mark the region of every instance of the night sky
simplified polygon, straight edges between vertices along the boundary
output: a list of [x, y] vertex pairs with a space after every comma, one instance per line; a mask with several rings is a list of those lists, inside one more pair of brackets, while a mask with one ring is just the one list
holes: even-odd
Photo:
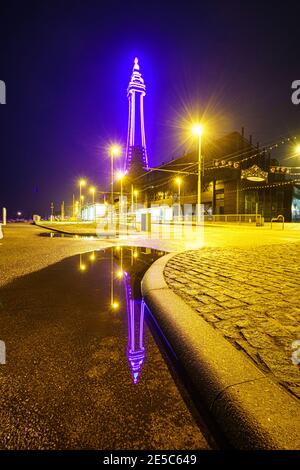
[[[263, 145], [290, 135], [300, 135], [300, 105], [296, 106], [291, 103], [291, 82], [300, 78], [299, 46], [300, 42], [299, 13], [297, 2], [278, 2], [182, 1], [103, 1], [51, 0], [17, 2], [11, 0], [0, 3], [0, 34], [1, 46], [0, 79], [5, 81], [7, 89], [7, 105], [0, 105], [0, 206], [7, 206], [9, 218], [19, 209], [25, 214], [38, 213], [42, 215], [49, 213], [50, 202], [54, 201], [57, 209], [62, 199], [69, 205], [78, 179], [83, 176], [100, 189], [108, 189], [109, 165], [107, 150], [111, 141], [126, 145], [128, 107], [126, 93], [135, 55], [138, 59], [147, 88], [145, 103], [146, 137], [150, 167], [193, 148], [193, 140], [184, 138], [184, 130], [192, 119], [201, 116], [207, 124], [208, 138], [215, 138], [245, 126], [246, 136], [253, 133], [253, 142]], [[285, 146], [282, 150], [288, 156], [292, 149]]]

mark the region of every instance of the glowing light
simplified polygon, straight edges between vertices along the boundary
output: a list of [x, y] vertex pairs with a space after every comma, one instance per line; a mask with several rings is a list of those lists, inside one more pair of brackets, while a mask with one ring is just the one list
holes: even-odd
[[133, 253], [133, 257], [136, 258], [138, 257], [138, 253], [136, 251]]
[[86, 265], [84, 264], [80, 264], [79, 268], [80, 268], [81, 271], [85, 271], [86, 269]]
[[125, 174], [124, 172], [118, 171], [117, 174], [117, 180], [120, 181], [124, 178]]
[[92, 253], [90, 256], [90, 260], [93, 261], [95, 260], [95, 253]]
[[134, 195], [137, 196], [138, 194], [138, 190], [134, 190]]
[[81, 186], [85, 186], [86, 184], [86, 180], [82, 179], [79, 181], [79, 185]]
[[90, 193], [94, 194], [95, 193], [96, 189], [95, 187], [90, 187]]
[[80, 197], [81, 201], [84, 201], [84, 195], [81, 195]]
[[297, 145], [295, 148], [295, 152], [298, 154], [300, 154], [300, 145]]
[[120, 279], [122, 279], [124, 275], [124, 274], [123, 270], [119, 270], [117, 273], [117, 277]]
[[121, 149], [119, 145], [113, 145], [112, 147], [111, 145], [110, 151], [112, 156], [115, 157], [120, 155], [121, 151]]
[[203, 133], [203, 126], [200, 124], [195, 124], [194, 126], [193, 124], [192, 131], [193, 135], [196, 135], [200, 137]]
[[120, 250], [120, 246], [116, 246], [116, 250], [119, 251]]
[[17, 212], [17, 215], [20, 216], [23, 214], [21, 212]]
[[179, 185], [180, 185], [182, 181], [181, 178], [177, 177], [175, 180], [175, 182]]
[[115, 301], [111, 304], [111, 307], [115, 310], [119, 308], [119, 302]]

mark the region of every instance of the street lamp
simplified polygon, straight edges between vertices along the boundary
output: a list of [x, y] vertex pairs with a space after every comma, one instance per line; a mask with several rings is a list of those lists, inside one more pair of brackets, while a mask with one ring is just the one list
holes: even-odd
[[113, 216], [114, 196], [114, 176], [113, 171], [114, 173], [113, 166], [113, 161], [114, 157], [119, 156], [121, 151], [120, 147], [117, 145], [113, 145], [110, 149], [111, 169], [111, 224], [113, 224]]
[[82, 197], [82, 186], [83, 188], [86, 184], [86, 180], [82, 179], [79, 182], [79, 212], [81, 216], [82, 200], [83, 200]]
[[180, 177], [177, 177], [175, 180], [178, 186], [178, 208], [179, 206], [178, 213], [178, 220], [181, 220], [181, 181], [182, 181]]
[[201, 150], [202, 142], [203, 126], [200, 124], [195, 124], [192, 129], [193, 136], [194, 135], [198, 137], [198, 175], [197, 196], [197, 221], [199, 225], [201, 218], [201, 164]]
[[296, 145], [295, 150], [296, 154], [300, 154], [300, 145], [298, 145], [300, 144]]
[[95, 189], [96, 191], [95, 187], [90, 187], [90, 192], [92, 195], [92, 203], [94, 206], [95, 202]]

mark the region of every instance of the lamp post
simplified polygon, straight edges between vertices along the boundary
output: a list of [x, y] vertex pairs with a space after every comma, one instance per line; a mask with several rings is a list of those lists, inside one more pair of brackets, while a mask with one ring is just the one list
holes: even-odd
[[123, 184], [124, 172], [123, 174], [120, 170], [117, 175], [118, 182], [119, 180], [120, 182], [120, 190], [119, 207], [119, 221], [122, 222], [123, 222]]
[[177, 183], [178, 187], [178, 220], [181, 220], [181, 178], [177, 177], [175, 181]]
[[95, 199], [95, 187], [90, 187], [90, 192], [92, 195], [92, 201], [94, 216], [94, 222], [96, 219], [96, 214]]
[[82, 219], [82, 209], [84, 202], [84, 195], [81, 195], [80, 200], [80, 216]]
[[[136, 230], [137, 222], [137, 211], [138, 207], [137, 206], [137, 202], [138, 190], [134, 189], [132, 184], [132, 195], [131, 193], [132, 201], [132, 210], [134, 213], [134, 225]], [[135, 207], [134, 204], [134, 196], [135, 198]]]
[[137, 202], [138, 190], [135, 189], [133, 193], [134, 193], [135, 199], [135, 207], [136, 205], [135, 209], [137, 212]]
[[201, 153], [203, 128], [201, 124], [195, 124], [192, 129], [193, 134], [197, 136], [198, 136], [198, 175], [197, 194], [197, 223], [200, 224], [201, 218]]
[[111, 170], [111, 226], [113, 223], [113, 216], [114, 196], [114, 168], [113, 163], [114, 157], [119, 155], [120, 153], [120, 147], [116, 145], [113, 145], [110, 149]]
[[86, 184], [86, 181], [83, 179], [82, 178], [79, 182], [79, 213], [81, 216], [82, 200], [82, 186], [83, 188]]

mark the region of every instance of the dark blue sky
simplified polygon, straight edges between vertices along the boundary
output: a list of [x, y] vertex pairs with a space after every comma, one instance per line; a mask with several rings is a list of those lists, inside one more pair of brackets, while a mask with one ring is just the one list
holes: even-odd
[[138, 56], [147, 88], [145, 103], [146, 134], [150, 166], [158, 165], [194, 145], [192, 140], [183, 140], [183, 128], [198, 111], [208, 123], [210, 139], [245, 126], [247, 136], [252, 133], [254, 142], [266, 143], [287, 135], [300, 133], [300, 106], [291, 104], [291, 82], [300, 78], [299, 61], [299, 9], [296, 2], [283, 2], [280, 7], [275, 2], [153, 1], [86, 1], [71, 0], [59, 1], [1, 1], [0, 34], [1, 46], [0, 79], [7, 83], [7, 104], [0, 107], [0, 151], [1, 159], [0, 182], [0, 205], [6, 205], [11, 216], [15, 210], [46, 213], [52, 200], [58, 205], [62, 199], [70, 203], [78, 177], [84, 176], [101, 189], [107, 189], [109, 170], [107, 147], [112, 140], [126, 144], [128, 106], [126, 92], [134, 57]]

